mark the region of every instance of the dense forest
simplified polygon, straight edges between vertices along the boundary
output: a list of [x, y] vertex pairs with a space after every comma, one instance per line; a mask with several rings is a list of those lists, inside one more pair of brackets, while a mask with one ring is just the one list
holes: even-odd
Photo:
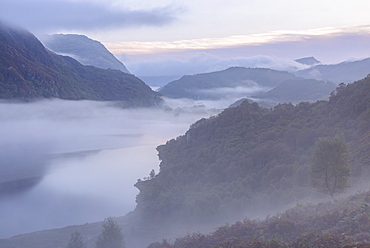
[[241, 219], [246, 216], [257, 216], [283, 208], [314, 196], [320, 196], [311, 185], [310, 174], [310, 167], [313, 145], [322, 137], [331, 137], [342, 135], [349, 148], [349, 164], [351, 172], [350, 185], [355, 186], [368, 182], [370, 155], [369, 151], [370, 137], [370, 76], [364, 79], [348, 85], [342, 84], [333, 92], [329, 101], [305, 102], [295, 105], [288, 103], [278, 105], [272, 109], [260, 108], [258, 104], [245, 101], [239, 106], [226, 109], [217, 116], [200, 120], [192, 125], [185, 135], [176, 138], [157, 148], [160, 160], [160, 172], [148, 180], [139, 180], [136, 186], [140, 191], [135, 212], [143, 217], [143, 223], [154, 223], [165, 226], [177, 223], [200, 225], [206, 223], [221, 223]]
[[47, 50], [35, 36], [28, 31], [17, 28], [12, 28], [0, 23], [0, 99], [24, 99], [47, 98], [57, 98], [73, 100], [82, 100], [80, 99], [97, 100], [121, 101], [127, 106], [152, 106], [159, 103], [161, 100], [157, 93], [151, 90], [151, 88], [142, 81], [133, 75], [116, 70], [107, 70], [89, 66], [84, 66], [70, 57], [57, 55]]

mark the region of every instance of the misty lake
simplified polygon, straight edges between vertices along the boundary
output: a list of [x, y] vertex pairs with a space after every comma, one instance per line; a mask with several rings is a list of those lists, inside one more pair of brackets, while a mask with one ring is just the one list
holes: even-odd
[[112, 103], [85, 101], [44, 100], [30, 103], [0, 103], [0, 125], [1, 143], [0, 155], [1, 183], [23, 177], [38, 175], [41, 179], [35, 186], [24, 191], [10, 194], [0, 197], [0, 239], [13, 235], [45, 229], [61, 227], [69, 225], [100, 221], [109, 216], [122, 216], [135, 208], [135, 200], [138, 190], [133, 186], [139, 178], [147, 177], [153, 168], [158, 174], [159, 167], [156, 146], [185, 133], [191, 124], [197, 120], [208, 115], [203, 111], [180, 113], [156, 109], [122, 109]]

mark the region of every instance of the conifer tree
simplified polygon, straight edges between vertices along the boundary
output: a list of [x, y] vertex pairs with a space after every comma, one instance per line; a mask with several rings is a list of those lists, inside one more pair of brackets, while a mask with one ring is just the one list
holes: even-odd
[[102, 229], [101, 234], [100, 234], [96, 243], [96, 248], [125, 248], [124, 240], [124, 236], [123, 235], [122, 230], [114, 220], [112, 217], [106, 219], [102, 225]]
[[71, 236], [70, 240], [66, 248], [86, 248], [86, 244], [85, 244], [81, 235], [77, 230], [76, 232], [72, 233]]

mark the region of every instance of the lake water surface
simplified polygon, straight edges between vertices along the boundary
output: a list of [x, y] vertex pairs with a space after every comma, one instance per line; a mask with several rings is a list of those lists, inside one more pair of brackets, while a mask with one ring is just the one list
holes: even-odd
[[47, 100], [29, 103], [0, 103], [0, 125], [1, 145], [0, 159], [1, 180], [5, 181], [29, 174], [41, 174], [41, 180], [37, 185], [25, 191], [0, 197], [0, 238], [39, 230], [98, 221], [110, 216], [122, 216], [135, 208], [135, 200], [138, 190], [133, 186], [139, 178], [147, 177], [153, 168], [158, 174], [159, 162], [155, 148], [169, 140], [185, 133], [191, 124], [197, 120], [208, 115], [204, 112], [182, 113], [157, 109], [141, 109], [129, 110], [120, 108], [111, 103], [80, 101]]

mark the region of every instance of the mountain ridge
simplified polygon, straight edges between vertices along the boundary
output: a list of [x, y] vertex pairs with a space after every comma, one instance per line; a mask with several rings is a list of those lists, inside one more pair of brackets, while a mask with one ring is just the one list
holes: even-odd
[[271, 88], [277, 85], [281, 82], [287, 79], [296, 78], [293, 74], [286, 72], [263, 68], [230, 67], [230, 68], [220, 71], [183, 76], [178, 80], [173, 81], [162, 87], [157, 91], [166, 97], [175, 98], [180, 98], [203, 99], [212, 98], [212, 96], [202, 93], [202, 90], [222, 88], [248, 87], [264, 87]]
[[189, 98], [195, 100], [209, 100], [251, 98], [263, 105], [269, 105], [287, 102], [298, 103], [302, 101], [328, 100], [331, 92], [335, 89], [336, 85], [332, 83], [313, 79], [308, 79], [296, 77], [293, 73], [264, 68], [231, 67], [225, 70], [184, 76], [179, 79], [169, 83], [158, 90], [163, 96], [171, 98]]
[[342, 83], [350, 83], [354, 81], [359, 80], [367, 76], [370, 72], [370, 58], [360, 60], [352, 61], [346, 61], [336, 64], [329, 64], [327, 65], [321, 64], [302, 70], [294, 72], [295, 75], [299, 77], [309, 78], [327, 81], [330, 81], [337, 84]]
[[113, 69], [120, 70], [126, 73], [130, 73], [121, 61], [118, 60], [103, 44], [84, 35], [70, 34], [52, 34], [54, 35], [43, 36], [42, 41], [45, 46], [52, 51], [58, 54], [65, 55], [72, 57], [80, 62], [81, 64], [93, 66], [104, 69]]
[[109, 69], [105, 70], [90, 66], [84, 66], [72, 58], [65, 56], [61, 56], [47, 50], [35, 36], [26, 30], [19, 28], [15, 28], [0, 24], [0, 98], [5, 99], [20, 99], [57, 98], [73, 100], [80, 100], [121, 101], [123, 106], [151, 106], [159, 104], [161, 100], [157, 93], [151, 90], [149, 86], [135, 76], [116, 70]]
[[279, 103], [289, 102], [294, 103], [298, 103], [304, 101], [313, 102], [319, 100], [325, 100], [329, 99], [330, 95], [335, 89], [337, 86], [336, 84], [329, 82], [321, 81], [313, 79], [302, 79], [296, 80], [292, 79], [288, 79], [283, 82], [274, 88], [262, 94], [255, 97], [261, 99], [265, 99]]

